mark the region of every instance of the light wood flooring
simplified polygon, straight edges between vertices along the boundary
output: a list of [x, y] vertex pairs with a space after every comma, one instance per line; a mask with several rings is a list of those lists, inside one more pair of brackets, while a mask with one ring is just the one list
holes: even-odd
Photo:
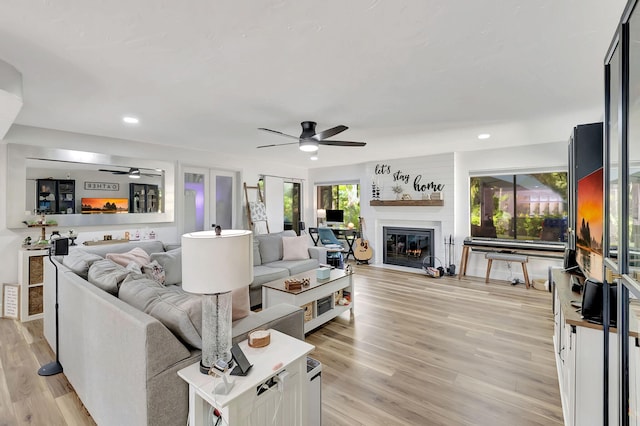
[[[550, 293], [493, 280], [487, 286], [482, 279], [429, 278], [424, 275], [400, 272], [364, 265], [355, 267], [356, 313], [353, 318], [347, 313], [307, 335], [307, 341], [317, 347], [311, 356], [322, 362], [323, 425], [562, 425], [562, 413], [552, 343], [553, 328]], [[38, 367], [54, 358], [42, 335], [42, 321], [22, 324], [14, 320], [0, 319], [0, 425], [86, 425], [94, 424], [63, 375], [46, 378], [37, 376]]]

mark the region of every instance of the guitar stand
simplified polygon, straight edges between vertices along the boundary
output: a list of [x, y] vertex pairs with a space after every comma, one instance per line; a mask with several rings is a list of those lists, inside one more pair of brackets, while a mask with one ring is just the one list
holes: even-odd
[[356, 260], [356, 265], [368, 265], [369, 263], [369, 261], [367, 260]]

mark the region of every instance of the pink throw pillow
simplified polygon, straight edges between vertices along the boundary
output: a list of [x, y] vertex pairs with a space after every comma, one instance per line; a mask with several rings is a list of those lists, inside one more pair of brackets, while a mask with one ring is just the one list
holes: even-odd
[[249, 315], [250, 311], [250, 306], [249, 287], [248, 285], [232, 291], [232, 321], [234, 321], [245, 317]]
[[283, 249], [283, 259], [281, 259], [285, 261], [292, 260], [302, 260], [310, 258], [308, 249], [309, 245], [309, 241], [307, 235], [300, 235], [302, 236], [290, 237], [282, 237]]
[[111, 260], [116, 263], [122, 266], [126, 267], [129, 263], [134, 262], [141, 266], [148, 265], [151, 261], [150, 256], [143, 249], [139, 247], [135, 247], [135, 248], [125, 253], [110, 253], [106, 254], [106, 258]]

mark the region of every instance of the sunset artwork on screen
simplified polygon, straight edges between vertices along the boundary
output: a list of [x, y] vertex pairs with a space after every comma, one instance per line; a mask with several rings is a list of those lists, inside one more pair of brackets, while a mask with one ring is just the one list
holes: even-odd
[[603, 239], [603, 217], [604, 213], [603, 200], [603, 169], [601, 168], [579, 180], [577, 184], [577, 232], [576, 236], [577, 260], [586, 276], [602, 281], [603, 253], [602, 249]]
[[118, 213], [128, 213], [128, 198], [82, 198], [81, 203], [81, 210], [83, 214]]

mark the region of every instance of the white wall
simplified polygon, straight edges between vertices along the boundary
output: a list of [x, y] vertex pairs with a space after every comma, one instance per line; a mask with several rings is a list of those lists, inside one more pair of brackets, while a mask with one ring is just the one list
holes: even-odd
[[[435, 253], [439, 262], [445, 262], [443, 237], [454, 234], [454, 153], [438, 155], [408, 158], [357, 164], [353, 166], [345, 166], [310, 170], [309, 176], [310, 182], [309, 189], [311, 197], [315, 194], [314, 186], [320, 184], [328, 184], [358, 182], [360, 186], [360, 197], [361, 215], [364, 219], [365, 235], [374, 251], [374, 257], [370, 263], [382, 264], [382, 226], [399, 226], [435, 229]], [[374, 179], [378, 182], [382, 189], [380, 200], [392, 200], [396, 197], [391, 188], [399, 183], [412, 200], [422, 199], [422, 192], [414, 190], [414, 183], [418, 178], [423, 185], [432, 182], [443, 185], [444, 206], [370, 206], [372, 195], [372, 183]], [[424, 192], [429, 194], [434, 191], [429, 189]], [[402, 180], [401, 176], [406, 178], [406, 182]], [[308, 216], [314, 213], [308, 211]]]
[[[468, 177], [470, 172], [490, 172], [510, 170], [547, 170], [566, 169], [566, 142], [561, 142], [475, 152], [464, 152], [387, 161], [391, 166], [409, 171], [413, 174], [420, 171], [426, 181], [442, 179], [445, 184], [444, 196], [445, 208], [439, 212], [437, 208], [412, 207], [408, 208], [390, 207], [383, 211], [369, 206], [372, 171], [377, 163], [363, 163], [346, 166], [306, 170], [298, 167], [283, 167], [282, 165], [220, 155], [209, 152], [190, 150], [115, 139], [14, 125], [0, 145], [0, 191], [6, 195], [7, 183], [7, 143], [13, 143], [108, 153], [123, 156], [155, 159], [175, 162], [178, 172], [182, 164], [238, 171], [240, 175], [239, 187], [243, 181], [255, 186], [260, 175], [271, 175], [295, 178], [303, 181], [303, 220], [311, 226], [315, 223], [315, 184], [359, 182], [361, 186], [362, 214], [368, 226], [367, 235], [371, 242], [376, 243], [370, 234], [378, 215], [398, 217], [413, 215], [424, 210], [429, 214], [436, 212], [444, 216], [442, 235], [453, 234], [456, 242], [456, 255], [459, 259], [463, 239], [469, 235], [469, 206]], [[28, 229], [6, 229], [6, 199], [3, 194], [0, 198], [0, 251], [3, 257], [3, 266], [0, 270], [0, 283], [17, 283], [17, 255], [21, 242], [27, 235], [33, 236], [36, 231]], [[174, 242], [179, 240], [177, 223], [181, 220], [182, 209], [179, 202], [176, 206], [176, 223], [140, 225], [138, 229], [142, 233], [153, 230], [159, 239], [168, 242]], [[101, 228], [80, 228], [81, 240], [85, 239], [102, 238], [103, 233], [111, 233], [115, 237], [126, 230], [135, 231], [132, 227], [109, 226]], [[486, 269], [485, 260], [477, 255], [472, 255], [468, 270], [469, 275], [483, 276]], [[532, 260], [529, 267], [532, 277], [546, 277], [547, 262]], [[244, 193], [237, 205], [238, 223], [245, 223]], [[508, 271], [498, 263], [492, 277], [507, 279]], [[181, 180], [180, 173], [176, 173], [176, 180]], [[182, 186], [176, 182], [177, 190]]]
[[[273, 174], [307, 180], [307, 170], [300, 168], [245, 160], [241, 158], [220, 155], [216, 153], [164, 146], [138, 142], [14, 125], [0, 145], [0, 232], [0, 250], [3, 260], [0, 270], [0, 283], [17, 283], [18, 267], [18, 251], [25, 236], [35, 236], [40, 232], [33, 229], [8, 229], [6, 217], [7, 161], [7, 144], [11, 143], [69, 149], [137, 158], [146, 158], [173, 162], [176, 166], [176, 192], [181, 192], [182, 184], [182, 177], [179, 171], [183, 165], [188, 165], [235, 171], [240, 175], [238, 186], [237, 215], [237, 223], [241, 224], [245, 223], [244, 193], [240, 190], [243, 181], [254, 186], [261, 174]], [[134, 232], [139, 231], [141, 235], [154, 231], [157, 239], [167, 242], [179, 242], [179, 224], [182, 219], [181, 197], [176, 194], [175, 221], [171, 223], [151, 224], [139, 224], [134, 226], [74, 227], [80, 234], [78, 242], [102, 237], [105, 233], [113, 234], [113, 238], [123, 236], [125, 231]], [[221, 142], [212, 140], [212, 146]], [[63, 233], [69, 229], [60, 229]], [[305, 204], [305, 211], [309, 210]]]
[[[563, 171], [567, 170], [567, 141], [480, 151], [472, 151], [359, 164], [348, 166], [314, 169], [309, 171], [308, 197], [312, 198], [314, 204], [307, 212], [307, 217], [315, 218], [315, 196], [314, 185], [351, 182], [359, 182], [361, 186], [361, 214], [369, 226], [367, 236], [376, 254], [382, 242], [370, 233], [376, 221], [382, 221], [394, 218], [410, 220], [416, 220], [415, 216], [420, 215], [424, 221], [442, 220], [442, 234], [436, 241], [436, 253], [444, 262], [444, 245], [442, 239], [452, 234], [455, 244], [454, 264], [459, 265], [463, 242], [470, 234], [469, 214], [470, 210], [469, 177], [470, 173]], [[413, 176], [418, 172], [423, 173], [423, 180], [445, 183], [443, 208], [427, 207], [369, 207], [371, 196], [371, 183], [375, 166], [382, 163], [391, 165], [392, 171], [403, 170]], [[530, 258], [528, 269], [531, 278], [546, 278], [548, 265], [561, 266], [561, 261]], [[486, 271], [486, 260], [480, 254], [471, 254], [466, 274], [483, 278]], [[511, 276], [505, 262], [494, 262], [491, 277], [497, 279], [507, 279]], [[395, 196], [390, 191], [392, 181], [385, 181], [381, 199], [391, 199]], [[514, 267], [514, 276], [523, 279], [522, 271]], [[419, 195], [411, 192], [412, 198], [418, 199]], [[375, 260], [380, 261], [376, 255]]]

